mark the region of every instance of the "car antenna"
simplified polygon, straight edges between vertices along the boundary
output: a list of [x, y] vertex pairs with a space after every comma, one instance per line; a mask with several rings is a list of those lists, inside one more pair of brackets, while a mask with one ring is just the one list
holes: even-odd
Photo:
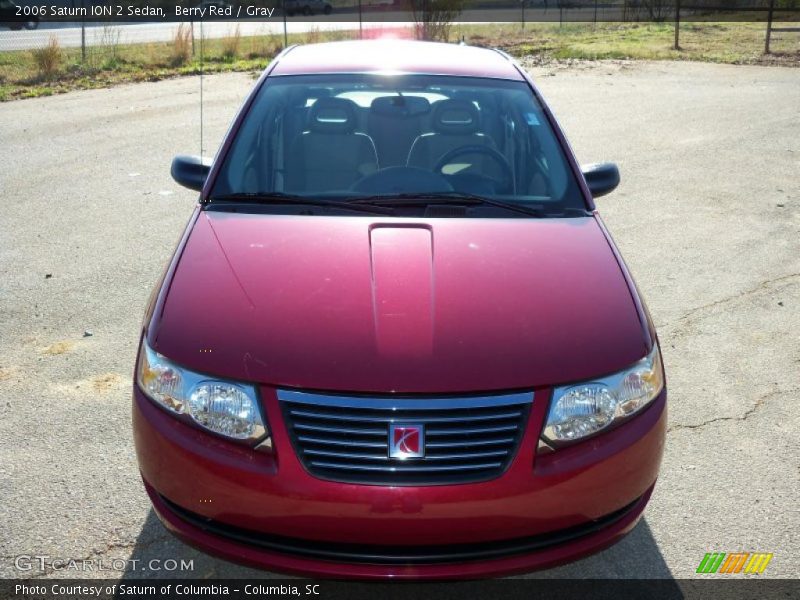
[[204, 42], [203, 19], [201, 15], [200, 22], [200, 154], [201, 162], [203, 157], [203, 101], [203, 81], [204, 59]]

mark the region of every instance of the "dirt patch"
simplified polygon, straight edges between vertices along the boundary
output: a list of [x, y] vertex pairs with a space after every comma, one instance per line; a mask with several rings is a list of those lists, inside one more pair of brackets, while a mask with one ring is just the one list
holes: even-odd
[[122, 381], [122, 377], [116, 373], [107, 373], [90, 378], [87, 383], [92, 387], [93, 390], [99, 393], [106, 393], [119, 385]]
[[67, 353], [71, 351], [74, 347], [75, 343], [71, 341], [59, 341], [48, 346], [40, 350], [41, 354], [48, 355], [59, 355]]
[[10, 367], [0, 367], [0, 381], [4, 381], [12, 379], [18, 370], [18, 368], [14, 366]]
[[541, 72], [543, 69], [546, 75], [554, 75], [558, 72], [575, 71], [586, 71], [600, 69], [604, 69], [607, 75], [613, 75], [621, 72], [630, 71], [643, 64], [642, 61], [619, 59], [604, 59], [600, 60], [580, 59], [558, 59], [543, 55], [530, 55], [519, 58], [518, 61], [525, 70]]

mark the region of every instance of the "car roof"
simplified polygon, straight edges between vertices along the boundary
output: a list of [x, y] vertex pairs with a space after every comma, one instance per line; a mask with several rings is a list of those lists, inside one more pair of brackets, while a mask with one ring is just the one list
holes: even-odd
[[364, 40], [302, 45], [291, 48], [279, 56], [277, 64], [271, 72], [270, 76], [331, 73], [378, 73], [429, 74], [523, 80], [523, 76], [509, 57], [499, 51], [465, 45], [401, 40]]

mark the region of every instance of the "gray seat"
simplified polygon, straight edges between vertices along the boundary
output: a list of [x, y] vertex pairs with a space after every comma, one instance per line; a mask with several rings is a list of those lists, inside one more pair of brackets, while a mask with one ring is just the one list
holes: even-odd
[[422, 131], [422, 117], [430, 112], [430, 103], [426, 98], [412, 96], [395, 95], [379, 97], [373, 100], [370, 107], [367, 130], [375, 143], [381, 168], [406, 165], [410, 147]]
[[377, 170], [378, 166], [374, 143], [368, 135], [356, 132], [358, 107], [354, 102], [340, 98], [318, 98], [310, 109], [307, 129], [291, 144], [286, 163], [286, 192], [320, 192], [350, 189], [351, 185], [363, 177]]
[[[437, 102], [433, 104], [431, 127], [433, 131], [417, 137], [410, 150], [407, 161], [408, 166], [417, 167], [432, 170], [438, 161], [447, 153], [457, 148], [468, 146], [485, 146], [494, 149], [495, 145], [491, 138], [480, 132], [480, 111], [471, 101], [450, 99]], [[484, 174], [493, 173], [492, 159], [476, 154], [471, 157], [466, 155], [455, 160], [465, 166], [458, 172]]]

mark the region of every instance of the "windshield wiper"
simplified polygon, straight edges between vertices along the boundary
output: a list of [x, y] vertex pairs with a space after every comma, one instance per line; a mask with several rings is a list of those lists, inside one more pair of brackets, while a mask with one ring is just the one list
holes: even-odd
[[584, 209], [569, 207], [559, 207], [552, 210], [547, 210], [542, 207], [533, 207], [515, 203], [497, 200], [477, 195], [455, 192], [448, 192], [426, 193], [409, 193], [378, 195], [352, 198], [346, 202], [350, 204], [376, 206], [426, 206], [434, 204], [482, 205], [494, 206], [519, 213], [540, 218], [571, 213], [582, 216], [589, 216], [588, 212]]
[[248, 192], [244, 193], [235, 193], [215, 196], [210, 199], [211, 202], [223, 202], [265, 204], [284, 204], [303, 205], [327, 207], [373, 214], [389, 215], [395, 212], [389, 207], [383, 207], [376, 205], [354, 205], [348, 202], [329, 200], [279, 192], [267, 192], [261, 193]]

